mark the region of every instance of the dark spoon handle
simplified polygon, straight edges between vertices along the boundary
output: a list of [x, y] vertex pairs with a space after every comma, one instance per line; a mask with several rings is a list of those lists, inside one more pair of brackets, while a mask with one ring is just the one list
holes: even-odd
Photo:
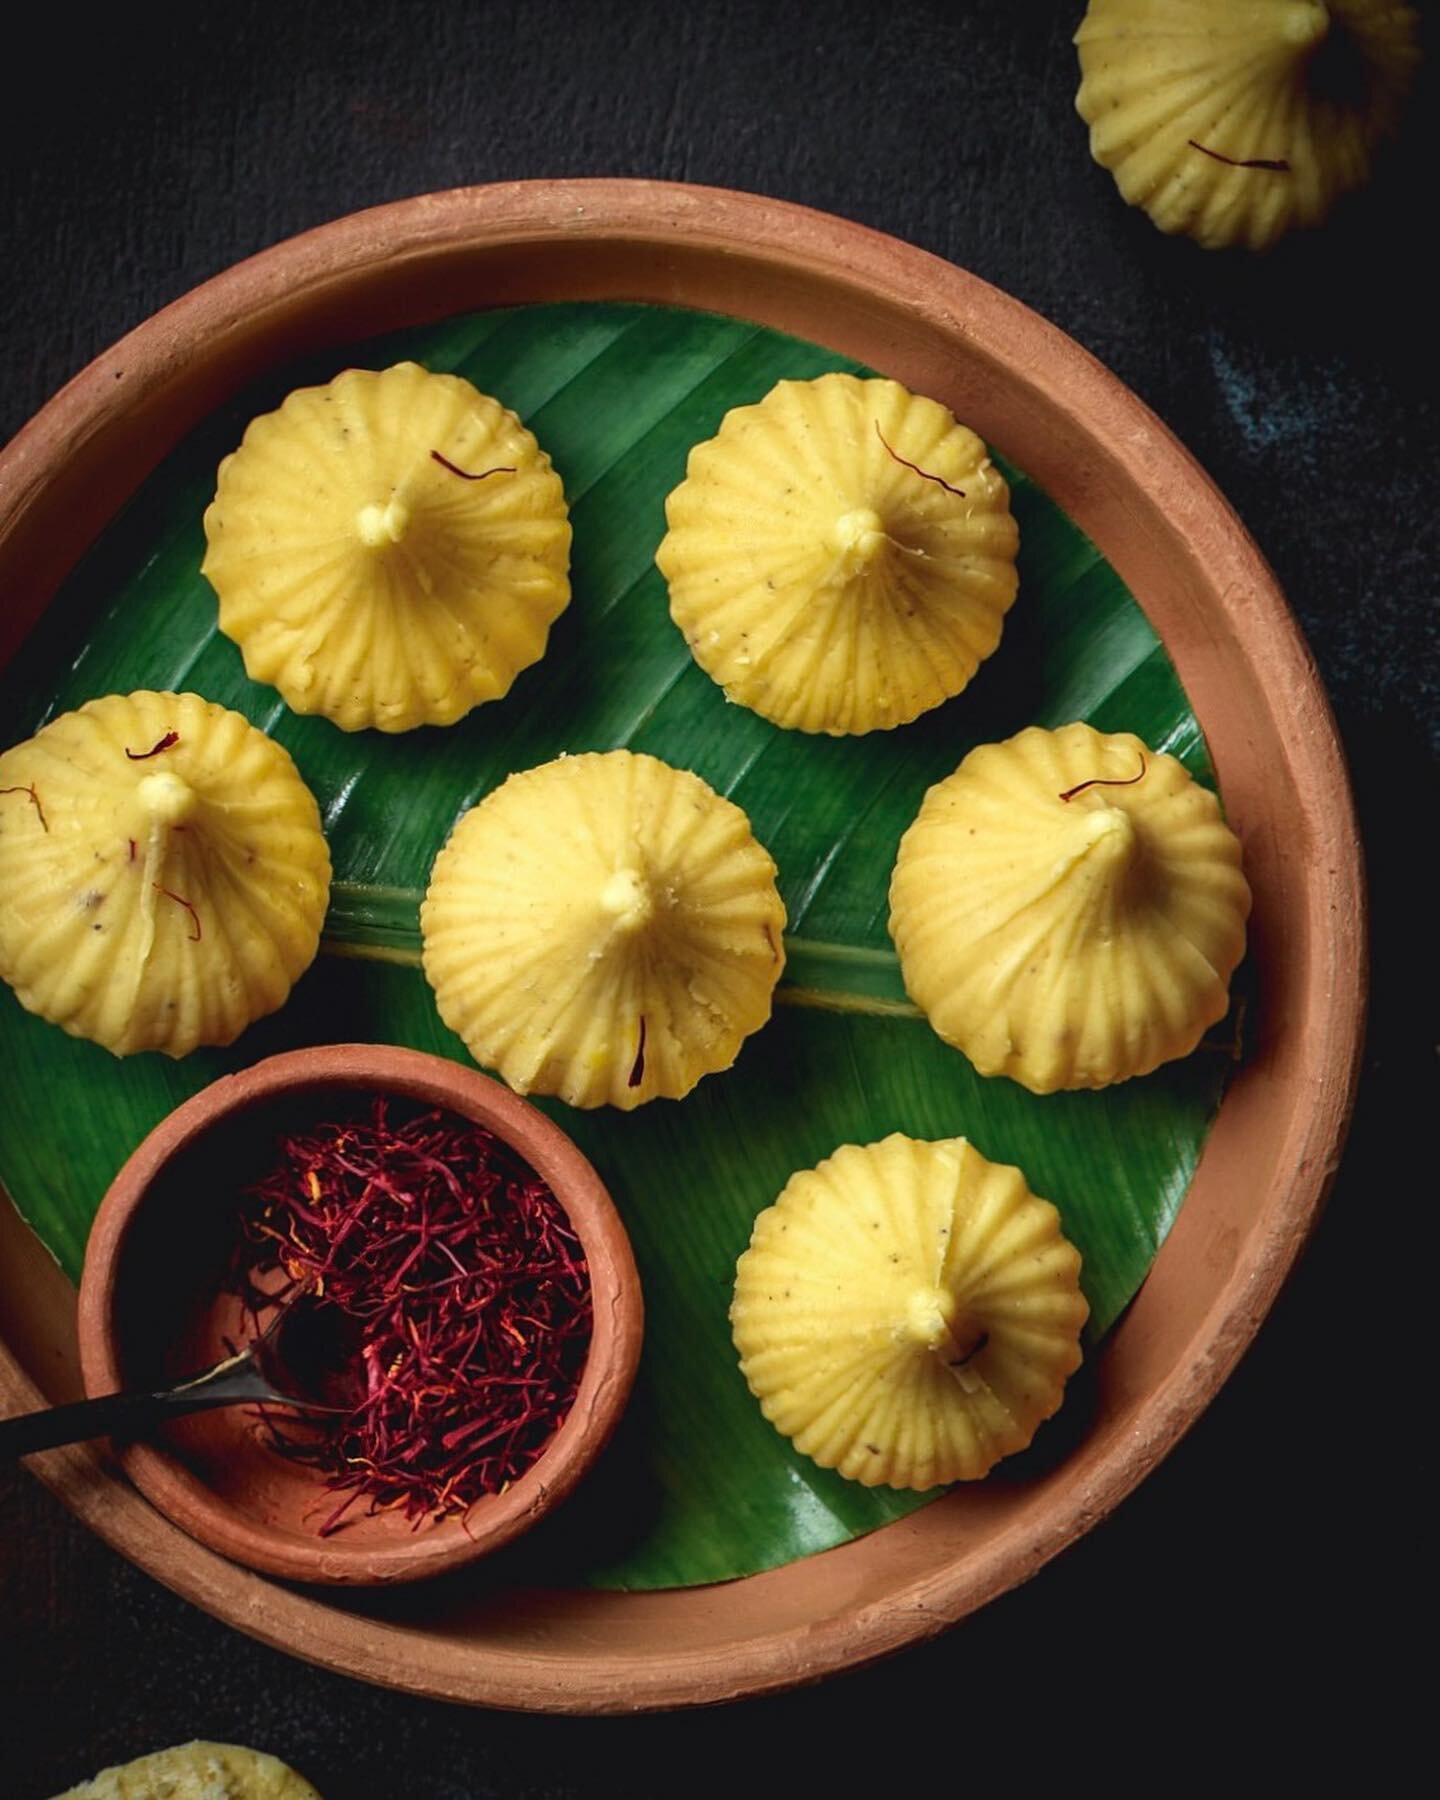
[[280, 1398], [255, 1366], [248, 1354], [241, 1354], [200, 1375], [164, 1390], [123, 1392], [60, 1406], [0, 1421], [0, 1462], [67, 1444], [101, 1436], [137, 1437], [165, 1420], [200, 1410], [244, 1402], [275, 1401]]

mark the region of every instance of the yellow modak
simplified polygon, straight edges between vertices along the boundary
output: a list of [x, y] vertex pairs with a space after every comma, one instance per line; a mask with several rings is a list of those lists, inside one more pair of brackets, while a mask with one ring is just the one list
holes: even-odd
[[1190, 1053], [1228, 1007], [1228, 981], [1243, 954], [1250, 899], [1238, 841], [1221, 816], [1218, 801], [1171, 756], [1154, 754], [1133, 734], [1102, 734], [1082, 722], [1051, 731], [1032, 727], [1003, 743], [980, 746], [928, 794], [901, 843], [890, 891], [891, 927], [907, 990], [941, 1038], [962, 1051], [982, 1075], [1007, 1075], [1036, 1093], [1108, 1086]]
[[0, 756], [0, 971], [26, 1009], [119, 1055], [158, 1050], [179, 1058], [201, 1044], [227, 1045], [254, 1020], [279, 1008], [316, 953], [329, 894], [330, 860], [315, 801], [286, 751], [238, 715], [193, 694], [143, 692], [96, 698]]
[[656, 1097], [681, 1098], [702, 1076], [731, 1066], [745, 1037], [766, 1022], [783, 962], [784, 908], [775, 886], [775, 864], [754, 838], [746, 814], [695, 776], [646, 755], [618, 751], [566, 757], [515, 775], [462, 817], [437, 859], [421, 914], [424, 966], [443, 1018], [481, 1064], [496, 1069], [516, 1091], [553, 1094], [578, 1107], [610, 1104], [626, 1111]]
[[237, 1744], [209, 1744], [194, 1742], [118, 1764], [58, 1796], [58, 1800], [320, 1800], [309, 1781], [263, 1750], [246, 1750]]
[[911, 394], [897, 382], [832, 373], [811, 381], [781, 381], [761, 403], [730, 410], [715, 437], [690, 451], [686, 479], [666, 499], [668, 530], [656, 560], [669, 585], [671, 613], [699, 664], [732, 699], [784, 727], [838, 736], [900, 726], [960, 692], [997, 645], [1017, 588], [1018, 531], [1010, 512], [1008, 488], [981, 440], [935, 401]]
[[1291, 228], [1320, 223], [1339, 196], [1367, 180], [1376, 149], [1397, 123], [1419, 56], [1414, 8], [1391, 0], [1092, 0], [1075, 37], [1082, 73], [1076, 108], [1089, 125], [1092, 156], [1112, 173], [1125, 201], [1142, 207], [1161, 231], [1188, 234], [1208, 249], [1240, 244], [1265, 249]]
[[219, 595], [219, 627], [240, 646], [251, 679], [273, 684], [295, 712], [323, 714], [347, 732], [373, 726], [387, 733], [454, 723], [480, 703], [497, 699], [545, 652], [550, 625], [568, 604], [570, 530], [562, 485], [547, 456], [516, 416], [461, 378], [402, 363], [381, 372], [348, 370], [324, 387], [298, 390], [247, 428], [240, 448], [220, 464], [216, 496], [204, 516], [208, 548], [202, 569]]
[[58, 1800], [320, 1800], [315, 1789], [292, 1769], [266, 1753], [234, 1745], [197, 1741], [151, 1753], [126, 1764], [114, 1766], [58, 1796]]
[[1056, 1208], [1031, 1193], [1019, 1169], [990, 1162], [962, 1137], [927, 1143], [896, 1134], [868, 1146], [845, 1145], [818, 1166], [793, 1175], [775, 1203], [757, 1217], [750, 1246], [738, 1261], [731, 1320], [743, 1374], [770, 1422], [816, 1463], [864, 1484], [921, 1490], [984, 1476], [1001, 1458], [1028, 1447], [1039, 1424], [1060, 1406], [1066, 1381], [1082, 1361], [1078, 1338], [1089, 1311], [1079, 1287], [1080, 1255], [1063, 1236]]

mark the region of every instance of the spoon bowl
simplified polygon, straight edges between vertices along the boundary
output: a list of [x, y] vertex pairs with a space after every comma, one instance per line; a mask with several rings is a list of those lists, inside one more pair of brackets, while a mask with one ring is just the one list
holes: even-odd
[[288, 1307], [276, 1310], [260, 1334], [210, 1368], [186, 1376], [169, 1385], [128, 1390], [0, 1419], [0, 1463], [67, 1444], [108, 1436], [125, 1440], [150, 1434], [165, 1422], [219, 1406], [262, 1403], [316, 1413], [348, 1411], [339, 1401], [339, 1385], [347, 1371], [330, 1353], [327, 1364], [313, 1370], [315, 1351], [307, 1341], [298, 1360], [291, 1344], [306, 1331], [315, 1336], [307, 1308]]
[[[459, 1567], [512, 1541], [569, 1493], [591, 1465], [618, 1422], [633, 1381], [644, 1322], [639, 1280], [623, 1225], [595, 1170], [558, 1127], [499, 1083], [443, 1059], [388, 1046], [344, 1045], [280, 1055], [211, 1085], [162, 1121], [120, 1171], [102, 1203], [89, 1242], [80, 1293], [79, 1340], [87, 1395], [164, 1386], [223, 1361], [247, 1336], [230, 1277], [241, 1193], [270, 1163], [278, 1134], [361, 1109], [377, 1094], [445, 1109], [491, 1129], [551, 1187], [585, 1248], [594, 1309], [593, 1335], [575, 1403], [543, 1454], [506, 1492], [481, 1500], [468, 1514], [415, 1528], [395, 1511], [358, 1516], [339, 1533], [322, 1539], [318, 1530], [335, 1503], [313, 1470], [274, 1453], [251, 1408], [233, 1404], [166, 1423], [157, 1438], [116, 1447], [127, 1474], [154, 1505], [193, 1536], [226, 1556], [269, 1574], [301, 1581], [352, 1584], [407, 1581]], [[307, 1353], [287, 1336], [265, 1371], [279, 1388], [291, 1385], [274, 1361], [291, 1359], [303, 1393]]]

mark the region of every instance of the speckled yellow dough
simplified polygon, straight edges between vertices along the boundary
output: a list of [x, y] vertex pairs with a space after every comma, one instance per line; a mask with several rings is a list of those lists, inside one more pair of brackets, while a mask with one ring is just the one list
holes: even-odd
[[1076, 108], [1089, 125], [1093, 158], [1112, 173], [1122, 195], [1166, 232], [1187, 234], [1209, 249], [1240, 244], [1263, 250], [1293, 227], [1319, 224], [1339, 196], [1367, 180], [1376, 149], [1398, 122], [1420, 53], [1415, 9], [1392, 0], [1092, 0], [1075, 37], [1082, 73]]
[[901, 843], [890, 891], [891, 927], [907, 990], [942, 1038], [963, 1052], [982, 1075], [1007, 1075], [1036, 1093], [1107, 1086], [1189, 1053], [1227, 1009], [1229, 980], [1243, 954], [1250, 899], [1237, 838], [1224, 821], [1216, 798], [1169, 755], [1154, 754], [1133, 734], [1101, 734], [1085, 723], [1027, 729], [1004, 743], [980, 746], [928, 794]]
[[1019, 1169], [990, 1162], [962, 1137], [927, 1143], [896, 1134], [868, 1146], [845, 1145], [816, 1167], [793, 1175], [774, 1205], [758, 1215], [750, 1246], [738, 1261], [731, 1320], [743, 1374], [769, 1420], [813, 1461], [862, 1483], [920, 1490], [986, 1475], [997, 1461], [1029, 1445], [1037, 1428], [1061, 1404], [1065, 1383], [1081, 1362], [1079, 1336], [1089, 1311], [1079, 1286], [1080, 1255], [1064, 1237], [1055, 1207], [1031, 1193]]
[[569, 601], [568, 563], [571, 534], [562, 483], [530, 431], [506, 408], [458, 376], [431, 373], [408, 361], [379, 372], [349, 369], [326, 386], [297, 390], [275, 411], [252, 421], [238, 450], [220, 464], [216, 497], [204, 516], [208, 548], [202, 569], [219, 595], [219, 627], [240, 646], [251, 679], [273, 684], [296, 712], [323, 714], [345, 730], [405, 731], [421, 725], [447, 725], [508, 691], [518, 673], [544, 655], [550, 626]]
[[691, 450], [685, 479], [666, 499], [668, 531], [656, 559], [669, 585], [671, 613], [700, 665], [734, 700], [781, 726], [837, 736], [899, 726], [960, 692], [999, 643], [1005, 614], [1016, 596], [1018, 535], [1006, 485], [981, 440], [935, 401], [912, 394], [896, 382], [832, 373], [811, 381], [781, 381], [761, 403], [730, 410], [715, 437]]
[[512, 777], [461, 818], [436, 862], [421, 914], [424, 965], [442, 1016], [481, 1064], [497, 1070], [516, 1091], [553, 1094], [581, 1108], [608, 1104], [627, 1110], [659, 1096], [682, 1098], [702, 1076], [730, 1067], [745, 1037], [766, 1022], [783, 962], [784, 908], [775, 885], [775, 864], [754, 838], [746, 814], [695, 776], [646, 755], [618, 751], [561, 758]]
[[112, 1767], [58, 1796], [56, 1800], [319, 1800], [318, 1792], [296, 1772], [268, 1754], [233, 1745], [197, 1741], [152, 1753], [126, 1764]]
[[93, 700], [0, 757], [0, 976], [28, 1010], [119, 1055], [154, 1049], [178, 1058], [201, 1044], [226, 1045], [256, 1019], [279, 1008], [316, 953], [329, 894], [330, 862], [316, 803], [287, 752], [238, 715], [193, 694], [142, 692]]

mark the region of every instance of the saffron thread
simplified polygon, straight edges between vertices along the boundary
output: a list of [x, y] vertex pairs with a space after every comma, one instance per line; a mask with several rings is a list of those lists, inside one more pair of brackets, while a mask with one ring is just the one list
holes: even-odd
[[200, 942], [202, 937], [201, 921], [194, 905], [178, 894], [158, 883], [153, 884], [157, 891], [185, 909], [189, 915], [193, 929], [188, 939], [192, 942]]
[[325, 1396], [341, 1403], [326, 1418], [302, 1418], [263, 1405], [258, 1411], [272, 1450], [315, 1470], [327, 1494], [320, 1536], [342, 1530], [360, 1502], [366, 1516], [395, 1509], [413, 1526], [466, 1514], [484, 1496], [503, 1492], [541, 1456], [572, 1407], [591, 1338], [592, 1307], [585, 1251], [552, 1191], [503, 1141], [472, 1121], [434, 1110], [392, 1122], [391, 1108], [406, 1105], [379, 1097], [361, 1118], [324, 1124], [281, 1138], [275, 1167], [247, 1195], [230, 1284], [258, 1328], [262, 1312], [304, 1304], [307, 1317], [339, 1350]]
[[20, 793], [25, 794], [33, 805], [43, 830], [48, 834], [49, 830], [48, 822], [35, 786], [31, 784], [8, 787], [0, 790], [0, 797]]
[[982, 1331], [978, 1340], [966, 1354], [949, 1362], [948, 1366], [952, 1368], [960, 1368], [965, 1366], [975, 1358], [985, 1348], [989, 1341], [989, 1335], [988, 1331]]
[[478, 472], [469, 472], [459, 467], [437, 450], [432, 449], [430, 453], [431, 459], [461, 479], [468, 481], [482, 481], [494, 475], [508, 473], [513, 474], [518, 471], [512, 466], [498, 466]]
[[147, 760], [171, 748], [179, 742], [179, 732], [169, 728], [149, 750], [135, 751], [125, 747], [125, 754], [128, 759], [134, 761]]
[[1236, 159], [1208, 147], [1190, 138], [1188, 145], [1217, 161], [1234, 168], [1263, 170], [1277, 172], [1289, 172], [1291, 165], [1287, 160], [1259, 158], [1249, 159]]
[[964, 490], [951, 484], [936, 474], [926, 471], [917, 464], [899, 455], [887, 441], [878, 421], [874, 421], [874, 429], [882, 445], [893, 460], [911, 470], [924, 479], [938, 485], [957, 497], [966, 498]]
[[1122, 786], [1133, 785], [1145, 776], [1147, 765], [1143, 752], [1140, 757], [1140, 768], [1134, 776], [1127, 778], [1092, 778], [1082, 782], [1060, 794], [1059, 799], [1063, 802], [1068, 802], [1081, 793], [1094, 786]]
[[645, 1015], [641, 1014], [639, 1024], [639, 1039], [636, 1057], [628, 1077], [627, 1086], [632, 1089], [640, 1086], [643, 1081], [645, 1066], [645, 1052], [647, 1029], [647, 1021]]

